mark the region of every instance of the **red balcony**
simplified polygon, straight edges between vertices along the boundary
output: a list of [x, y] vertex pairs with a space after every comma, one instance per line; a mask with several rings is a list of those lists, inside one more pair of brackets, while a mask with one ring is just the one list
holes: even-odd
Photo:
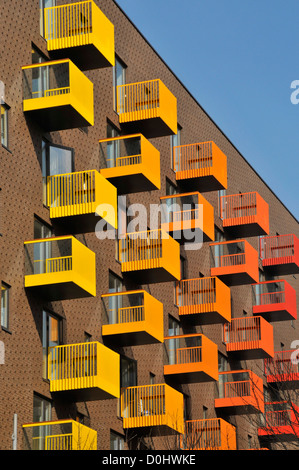
[[283, 401], [281, 402], [269, 402], [265, 403], [265, 412], [263, 416], [263, 420], [262, 426], [258, 428], [258, 437], [270, 437], [272, 441], [276, 438], [280, 441], [291, 441], [299, 439], [299, 407], [290, 401]]
[[262, 260], [262, 264], [267, 273], [274, 275], [286, 275], [299, 273], [299, 240], [297, 236], [293, 234], [286, 235], [279, 235], [260, 238], [260, 256]]
[[235, 285], [250, 284], [259, 280], [258, 264], [258, 252], [245, 240], [237, 240], [235, 241], [229, 241], [214, 243], [210, 244], [211, 264], [211, 276], [216, 276], [228, 285], [233, 286]]
[[280, 388], [293, 389], [299, 388], [299, 370], [298, 353], [296, 349], [291, 350], [286, 350], [275, 352], [273, 358], [267, 358], [264, 360], [265, 370], [265, 374], [267, 381], [267, 383], [271, 383], [273, 385], [277, 384]]
[[264, 318], [258, 316], [252, 317], [245, 317], [233, 318], [230, 323], [223, 325], [223, 340], [226, 345], [226, 351], [240, 359], [261, 359], [274, 356], [274, 349], [273, 326], [267, 322]]
[[226, 411], [230, 414], [243, 414], [264, 413], [263, 380], [250, 370], [239, 370], [237, 371], [219, 372], [218, 396], [215, 400], [215, 406], [216, 410], [220, 409]]
[[223, 227], [232, 234], [237, 237], [249, 237], [269, 234], [269, 206], [257, 192], [250, 192], [231, 195], [226, 195], [221, 197], [220, 202], [221, 217], [223, 220]]
[[294, 288], [290, 286], [290, 284], [284, 280], [276, 280], [274, 281], [268, 281], [255, 284], [252, 285], [253, 299], [253, 315], [260, 315], [267, 320], [272, 322], [277, 321], [292, 320], [297, 319], [296, 292]]

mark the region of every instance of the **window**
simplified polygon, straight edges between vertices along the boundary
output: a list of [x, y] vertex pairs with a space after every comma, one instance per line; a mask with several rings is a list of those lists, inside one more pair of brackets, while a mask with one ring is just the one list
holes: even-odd
[[223, 189], [218, 191], [218, 214], [220, 218], [222, 218], [221, 209], [221, 197], [226, 195], [226, 189]]
[[47, 196], [47, 177], [55, 175], [69, 173], [73, 172], [73, 149], [68, 147], [64, 147], [59, 145], [53, 144], [43, 139], [42, 144], [42, 167], [43, 189], [43, 201], [45, 205], [48, 205]]
[[38, 218], [34, 218], [34, 239], [37, 239], [48, 238], [52, 236], [52, 230], [49, 226], [44, 223], [39, 219]]
[[149, 376], [150, 375], [149, 381], [150, 385], [155, 384], [155, 374], [154, 374], [150, 372]]
[[177, 134], [171, 135], [170, 137], [171, 155], [171, 167], [174, 171], [176, 166], [174, 163], [174, 150], [173, 152], [174, 147], [182, 145], [181, 144], [181, 126], [178, 125], [177, 128]]
[[167, 196], [171, 196], [177, 194], [178, 192], [177, 187], [171, 182], [167, 179], [166, 180], [166, 194]]
[[43, 377], [48, 379], [48, 372], [47, 368], [48, 364], [48, 348], [60, 345], [61, 344], [62, 330], [62, 320], [54, 314], [47, 311], [43, 309], [43, 326], [42, 337], [43, 359]]
[[120, 366], [120, 374], [121, 372], [120, 381], [120, 387], [127, 387], [136, 386], [137, 384], [137, 361], [124, 356], [121, 357]]
[[113, 450], [124, 450], [124, 437], [113, 431], [110, 431], [110, 449]]
[[[37, 395], [34, 395], [33, 400], [33, 423], [43, 422], [47, 421], [51, 421], [52, 410], [52, 406], [50, 401], [45, 398], [41, 397]], [[34, 425], [33, 430], [32, 438], [34, 443], [34, 450], [45, 450], [45, 437], [50, 435], [50, 426], [43, 426], [39, 427]]]
[[180, 279], [185, 279], [186, 277], [186, 259], [182, 256], [180, 256], [180, 277], [181, 275]]
[[9, 325], [9, 291], [10, 287], [2, 282], [1, 287], [1, 327], [7, 329], [8, 331]]
[[5, 104], [1, 104], [1, 143], [4, 147], [8, 148], [9, 143], [8, 140], [8, 113], [9, 107]]
[[56, 0], [41, 0], [39, 1], [40, 15], [40, 33], [43, 37], [44, 35], [44, 9], [56, 6]]
[[126, 66], [117, 56], [115, 59], [115, 64], [113, 68], [113, 81], [114, 97], [114, 101], [113, 105], [115, 112], [117, 109], [117, 86], [125, 85], [126, 81], [126, 76], [125, 78], [126, 72]]
[[203, 406], [203, 419], [207, 419], [208, 417], [208, 408], [205, 406]]
[[[121, 156], [120, 155], [120, 142], [121, 141], [117, 140], [115, 141], [109, 142], [107, 143], [106, 158], [106, 162], [107, 168], [115, 167], [116, 165], [116, 159]], [[118, 129], [110, 123], [108, 121], [107, 126], [107, 138], [111, 139], [120, 136], [120, 133]]]

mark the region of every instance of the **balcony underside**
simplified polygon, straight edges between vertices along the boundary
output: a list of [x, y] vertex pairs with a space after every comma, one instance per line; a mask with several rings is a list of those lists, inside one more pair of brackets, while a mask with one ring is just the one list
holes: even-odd
[[295, 373], [278, 374], [274, 376], [271, 376], [271, 378], [267, 377], [267, 383], [270, 383], [272, 388], [277, 387], [280, 391], [280, 389], [287, 390], [294, 390], [299, 389], [299, 371], [297, 374]]
[[77, 65], [78, 68], [83, 71], [109, 67], [112, 65], [108, 59], [104, 56], [94, 44], [86, 44], [84, 45], [77, 45], [72, 47], [68, 47], [49, 51], [49, 54], [53, 60], [63, 59], [68, 58]]
[[135, 270], [124, 271], [122, 267], [123, 275], [127, 275], [135, 282], [139, 285], [154, 283], [159, 283], [176, 281], [178, 279], [173, 275], [166, 269], [162, 267], [158, 267], [154, 268], [151, 268]]
[[115, 396], [97, 387], [86, 387], [86, 388], [58, 391], [52, 391], [51, 394], [53, 398], [58, 400], [63, 399], [69, 402], [83, 402], [88, 401], [103, 400], [115, 398]]
[[215, 382], [216, 379], [207, 372], [201, 369], [200, 365], [181, 364], [183, 365], [164, 365], [164, 373], [165, 379], [171, 381], [172, 383], [177, 382], [182, 384], [208, 382]]
[[226, 348], [227, 352], [232, 359], [241, 360], [256, 360], [266, 358], [270, 358], [274, 356], [264, 348], [262, 347], [257, 347], [250, 349], [246, 349], [241, 347], [238, 349], [234, 348], [234, 346], [232, 350], [230, 345], [227, 345]]
[[25, 284], [26, 290], [35, 296], [38, 296], [44, 299], [49, 301], [68, 300], [72, 299], [90, 297], [92, 294], [81, 287], [77, 284], [72, 281], [56, 283], [41, 285], [29, 286]]
[[[150, 191], [158, 189], [156, 185], [141, 172], [139, 173], [113, 177], [109, 176], [109, 169], [104, 169], [106, 170], [101, 170], [101, 174], [113, 184], [117, 189], [119, 195], [142, 192]], [[112, 174], [112, 168], [111, 171]]]
[[[138, 436], [149, 436], [149, 432], [152, 437], [159, 437], [159, 436], [163, 437], [172, 436], [172, 435], [176, 436], [180, 434], [177, 430], [165, 424], [159, 424], [155, 425], [150, 425], [146, 426], [136, 425], [134, 428], [134, 425], [129, 428], [127, 428], [127, 431], [133, 433], [133, 435], [137, 437], [138, 439]], [[137, 419], [140, 421], [140, 418]]]
[[271, 439], [271, 442], [275, 442], [275, 440], [280, 441], [287, 442], [296, 441], [297, 443], [299, 436], [299, 427], [297, 431], [294, 429], [295, 423], [294, 426], [290, 425], [291, 426], [280, 426], [263, 428], [259, 428], [258, 430], [258, 434], [260, 438], [267, 440], [267, 439]]
[[[85, 214], [81, 214], [69, 216], [61, 217], [55, 217], [51, 219], [52, 224], [54, 228], [56, 227], [66, 233], [80, 234], [81, 233], [89, 233], [94, 232], [96, 228], [96, 224], [103, 219], [99, 216], [94, 213], [87, 213]], [[110, 229], [114, 230], [114, 228], [109, 224], [105, 222], [104, 226], [106, 230]]]
[[224, 220], [223, 222], [223, 226], [227, 234], [231, 235], [237, 238], [252, 237], [263, 235], [267, 235], [268, 233], [269, 232], [264, 230], [259, 223], [255, 222], [243, 223], [238, 223], [237, 221], [235, 225], [227, 225]]
[[279, 275], [277, 276], [291, 275], [298, 274], [299, 272], [299, 265], [296, 260], [291, 258], [292, 259], [287, 260], [284, 258], [278, 258], [278, 259], [270, 261], [266, 260], [263, 260], [263, 267], [266, 272], [270, 275]]
[[[211, 276], [215, 276], [222, 280], [226, 285], [230, 286], [234, 286], [250, 284], [254, 283], [258, 281], [258, 278], [257, 278], [253, 278], [249, 273], [245, 272], [238, 272], [232, 273], [224, 272], [224, 270], [216, 268], [211, 268]], [[257, 277], [258, 277], [258, 273], [257, 272]]]
[[102, 335], [105, 340], [111, 344], [116, 344], [123, 347], [128, 346], [132, 346], [152, 344], [160, 343], [161, 341], [156, 338], [151, 334], [145, 330], [141, 331], [131, 331], [116, 333], [114, 327], [113, 332], [109, 333], [109, 329], [110, 325], [103, 325], [102, 330]]
[[92, 124], [84, 118], [71, 104], [61, 105], [63, 106], [48, 107], [41, 109], [29, 110], [25, 110], [26, 115], [33, 119], [44, 129], [50, 132], [55, 131], [77, 128], [86, 127]]
[[[219, 399], [215, 399], [215, 405], [216, 411], [218, 411], [222, 413], [220, 414], [227, 415], [243, 415], [260, 413], [260, 410], [259, 410], [257, 405], [251, 404], [250, 403], [246, 404], [246, 401], [248, 401], [248, 397], [243, 397], [236, 399], [240, 402], [239, 403], [235, 405], [233, 404], [233, 400], [228, 401], [227, 405], [223, 404], [222, 400], [224, 401], [224, 399]], [[217, 403], [217, 400], [221, 400], [222, 403]], [[230, 401], [231, 403], [230, 405], [229, 403]]]
[[[180, 186], [184, 192], [194, 191], [205, 192], [216, 191], [226, 189], [226, 186], [222, 185], [215, 175], [211, 174], [202, 176], [198, 173], [198, 176], [195, 172], [197, 170], [190, 170], [190, 176], [188, 176], [189, 171], [185, 170], [186, 171], [178, 171], [176, 174], [176, 179]], [[195, 176], [191, 176], [194, 174], [195, 173]]]
[[296, 319], [292, 313], [290, 312], [286, 306], [284, 307], [282, 303], [280, 306], [270, 305], [268, 307], [264, 306], [253, 306], [253, 315], [257, 315], [261, 316], [266, 320], [270, 322], [283, 321], [293, 320]]
[[192, 306], [184, 307], [179, 307], [179, 313], [181, 322], [185, 320], [191, 325], [203, 325], [218, 324], [222, 324], [227, 323], [228, 320], [220, 313], [216, 310], [210, 311], [200, 311], [196, 305]]
[[[200, 223], [194, 220], [190, 229], [190, 224], [185, 224], [187, 223], [181, 221], [180, 228], [176, 229], [174, 224], [170, 224], [168, 229], [162, 225], [162, 229], [168, 232], [172, 238], [182, 244], [185, 243], [198, 243], [212, 241], [212, 239], [200, 228], [196, 226]], [[176, 226], [179, 224], [175, 224]]]
[[120, 117], [120, 124], [122, 129], [126, 134], [130, 134], [141, 133], [144, 137], [149, 138], [154, 138], [173, 135], [174, 133], [172, 129], [168, 126], [162, 118], [158, 117], [152, 117], [147, 119], [142, 119], [129, 122], [122, 122]]

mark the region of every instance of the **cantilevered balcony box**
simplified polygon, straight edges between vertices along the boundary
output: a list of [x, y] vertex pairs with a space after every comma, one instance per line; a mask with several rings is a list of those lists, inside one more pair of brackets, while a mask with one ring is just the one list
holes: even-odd
[[33, 240], [24, 242], [25, 254], [25, 288], [44, 299], [51, 301], [87, 297], [96, 295], [96, 254], [72, 236], [64, 236], [50, 238]]
[[47, 200], [50, 211], [50, 218], [61, 227], [69, 231], [66, 233], [85, 233], [95, 231], [97, 222], [101, 219], [106, 222], [106, 229], [117, 229], [117, 189], [96, 170], [85, 171], [49, 176], [47, 180]]
[[235, 237], [251, 237], [269, 234], [269, 206], [263, 198], [256, 192], [250, 192], [248, 193], [242, 193], [238, 194], [221, 196], [220, 201], [220, 215], [223, 221], [223, 227], [228, 232]]
[[246, 284], [251, 284], [259, 281], [258, 252], [245, 240], [232, 240], [234, 241], [229, 241], [214, 243], [210, 243], [211, 265], [211, 276], [216, 276], [229, 286], [232, 286]]
[[196, 192], [191, 193], [177, 194], [178, 195], [160, 197], [161, 211], [161, 229], [171, 234], [173, 238], [181, 243], [187, 242], [200, 244], [207, 241], [214, 241], [214, 208], [200, 193]]
[[261, 420], [261, 425], [258, 429], [258, 436], [261, 438], [270, 438], [272, 442], [276, 440], [279, 442], [292, 441], [297, 442], [299, 437], [299, 424], [298, 420], [299, 412], [299, 408], [294, 402], [287, 400], [289, 401], [273, 402], [269, 402], [265, 403], [265, 412]]
[[187, 383], [208, 382], [218, 380], [218, 349], [217, 345], [204, 335], [200, 334], [189, 334], [187, 335], [180, 335], [165, 337], [164, 342], [164, 375], [166, 379], [172, 379], [179, 383]]
[[229, 414], [247, 414], [264, 413], [264, 403], [263, 380], [250, 370], [239, 370], [237, 371], [219, 372], [219, 381], [216, 385], [218, 390], [217, 398], [215, 398], [215, 405], [216, 411], [220, 410]]
[[254, 284], [252, 285], [253, 303], [252, 311], [253, 315], [259, 315], [271, 322], [275, 321], [296, 320], [297, 316], [296, 291], [286, 280], [272, 280]]
[[165, 232], [160, 229], [130, 233], [125, 234], [124, 238], [119, 240], [119, 257], [121, 264], [121, 269], [123, 273], [127, 273], [138, 282], [139, 285], [150, 283], [168, 282], [180, 279], [180, 244], [172, 238]]
[[55, 131], [89, 126], [93, 126], [94, 120], [93, 84], [75, 64], [67, 58], [62, 60], [45, 62], [22, 67], [23, 77], [23, 110], [26, 116], [30, 116], [42, 127], [44, 131]]
[[142, 133], [147, 138], [152, 138], [172, 135], [177, 133], [177, 99], [160, 79], [122, 85], [117, 86], [117, 112], [119, 115], [119, 123], [126, 134]]
[[23, 424], [23, 443], [22, 450], [28, 450], [57, 451], [90, 450], [97, 450], [97, 432], [94, 430], [72, 419], [48, 421], [27, 424]]
[[50, 392], [58, 396], [66, 397], [67, 399], [80, 402], [94, 400], [101, 400], [120, 397], [120, 358], [119, 354], [98, 342], [85, 342], [85, 343], [62, 345], [49, 348], [48, 365], [48, 376], [50, 383]]
[[278, 276], [283, 275], [299, 274], [299, 238], [293, 234], [288, 234], [286, 235], [280, 235], [265, 237], [261, 237], [260, 242], [260, 256], [262, 260], [263, 269], [269, 274]]
[[180, 433], [184, 433], [184, 401], [183, 394], [166, 384], [153, 384], [151, 385], [127, 387], [121, 390], [121, 415], [123, 419], [123, 429], [132, 429], [137, 428], [146, 430], [151, 429], [151, 433], [160, 435], [169, 434], [173, 432]]
[[98, 7], [94, 1], [82, 1], [58, 6], [50, 7], [44, 9], [44, 37], [47, 42], [47, 48], [51, 57], [57, 59], [69, 58], [82, 70], [86, 70], [112, 66], [115, 64], [114, 38], [114, 26], [111, 22]]
[[236, 427], [221, 418], [212, 418], [208, 419], [191, 420], [185, 421], [185, 434], [180, 436], [180, 448], [183, 450], [237, 450], [236, 437]]
[[184, 318], [192, 323], [199, 324], [213, 324], [230, 322], [231, 318], [231, 293], [229, 287], [216, 277], [203, 277], [205, 278], [184, 279], [176, 283], [176, 303], [178, 306], [178, 312], [181, 318]]
[[274, 386], [276, 385], [279, 389], [299, 389], [299, 368], [298, 353], [296, 349], [291, 350], [287, 350], [279, 351], [275, 352], [273, 358], [268, 358], [264, 359], [265, 370], [265, 374], [267, 382]]
[[261, 359], [274, 356], [274, 347], [273, 326], [262, 317], [258, 316], [248, 317], [244, 316], [239, 318], [232, 318], [231, 322], [223, 325], [223, 340], [226, 346], [226, 350], [230, 355], [235, 357], [240, 360]]
[[173, 147], [173, 167], [176, 176], [176, 180], [187, 190], [197, 190], [201, 192], [215, 191], [227, 188], [227, 157], [213, 141], [204, 142], [177, 146]]
[[105, 340], [109, 340], [117, 345], [128, 346], [157, 343], [164, 341], [164, 333], [163, 304], [144, 290], [131, 291], [116, 293], [102, 295], [104, 310], [104, 315], [102, 327], [102, 335]]
[[107, 166], [101, 168], [100, 173], [116, 187], [119, 194], [126, 194], [149, 191], [160, 189], [161, 185], [160, 174], [160, 152], [141, 134], [134, 134], [132, 135], [99, 140], [101, 161]]

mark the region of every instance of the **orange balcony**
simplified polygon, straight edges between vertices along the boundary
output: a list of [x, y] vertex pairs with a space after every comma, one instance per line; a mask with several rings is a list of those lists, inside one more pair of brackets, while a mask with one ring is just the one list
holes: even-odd
[[119, 122], [126, 133], [130, 134], [140, 132], [147, 138], [151, 138], [177, 134], [177, 100], [174, 96], [160, 79], [146, 81], [117, 86], [117, 112], [119, 115]]
[[176, 146], [173, 150], [173, 167], [176, 174], [176, 179], [181, 185], [198, 190], [202, 192], [219, 190], [227, 188], [227, 157], [217, 146], [214, 142], [204, 142], [192, 144]]
[[262, 425], [258, 429], [258, 437], [270, 437], [272, 442], [276, 437], [280, 441], [286, 441], [297, 440], [299, 437], [299, 424], [298, 420], [299, 412], [299, 407], [290, 401], [284, 401], [280, 402], [265, 403], [265, 412], [262, 418]]
[[249, 317], [244, 316], [239, 318], [232, 318], [230, 323], [223, 325], [223, 340], [226, 345], [226, 351], [234, 355], [239, 359], [260, 359], [274, 356], [274, 349], [273, 326], [267, 322], [264, 318], [259, 316]]
[[183, 242], [188, 241], [192, 242], [194, 239], [198, 242], [214, 241], [214, 207], [198, 192], [189, 193], [160, 197], [162, 211], [161, 216], [161, 229], [171, 234], [174, 239]]
[[250, 284], [259, 280], [258, 259], [258, 252], [245, 240], [239, 240], [235, 241], [228, 241], [210, 244], [211, 264], [211, 276], [216, 276], [228, 285], [234, 286], [235, 285]]
[[267, 383], [271, 383], [273, 385], [277, 384], [281, 388], [299, 388], [299, 369], [298, 356], [297, 351], [293, 349], [294, 350], [286, 350], [275, 352], [273, 358], [268, 358], [264, 359], [265, 368], [265, 372]]
[[213, 418], [211, 419], [189, 420], [185, 422], [185, 431], [184, 435], [180, 436], [180, 448], [183, 450], [237, 450], [236, 439], [236, 427], [221, 418]]
[[127, 233], [123, 238], [119, 240], [119, 257], [121, 264], [121, 269], [123, 273], [130, 273], [131, 277], [136, 279], [137, 284], [168, 282], [180, 279], [180, 244], [172, 238], [165, 232], [158, 230], [153, 230], [130, 233]]
[[263, 380], [250, 370], [239, 370], [237, 371], [219, 372], [218, 395], [215, 401], [215, 406], [216, 410], [221, 409], [228, 412], [230, 414], [243, 414], [264, 413]]
[[104, 315], [102, 329], [102, 336], [116, 342], [120, 346], [147, 344], [155, 343], [164, 341], [163, 304], [143, 289], [138, 291], [133, 291], [109, 294], [102, 295], [104, 310]]
[[299, 273], [299, 238], [293, 234], [286, 235], [279, 235], [260, 238], [260, 256], [262, 260], [262, 264], [267, 273], [274, 275], [286, 275]]
[[223, 227], [237, 237], [249, 237], [269, 234], [269, 206], [257, 192], [250, 192], [231, 195], [225, 195], [220, 198], [220, 213], [223, 220]]
[[217, 345], [204, 335], [200, 334], [190, 334], [186, 335], [178, 335], [164, 338], [164, 350], [165, 354], [164, 365], [164, 376], [174, 378], [181, 383], [187, 383], [206, 382], [218, 380], [218, 349]]
[[252, 285], [253, 299], [253, 314], [262, 316], [267, 320], [272, 322], [275, 321], [292, 320], [297, 319], [296, 292], [294, 288], [290, 286], [290, 284], [284, 280], [276, 280], [274, 281], [268, 281], [255, 284]]
[[150, 428], [154, 433], [154, 428], [158, 426], [158, 431], [159, 435], [173, 431], [180, 433], [184, 433], [184, 403], [183, 394], [174, 389], [166, 384], [155, 384], [151, 385], [139, 386], [123, 388], [121, 392], [121, 415], [123, 419], [123, 429], [134, 428]]
[[219, 279], [215, 277], [204, 277], [206, 278], [186, 279], [182, 280], [176, 283], [176, 304], [178, 305], [179, 315], [186, 316], [195, 323], [202, 324], [210, 324], [230, 322], [231, 318], [231, 297], [230, 288]]
[[101, 159], [106, 162], [106, 167], [101, 169], [99, 173], [117, 187], [118, 194], [125, 194], [156, 190], [161, 188], [160, 173], [160, 152], [141, 134], [135, 134], [131, 135], [99, 140]]

